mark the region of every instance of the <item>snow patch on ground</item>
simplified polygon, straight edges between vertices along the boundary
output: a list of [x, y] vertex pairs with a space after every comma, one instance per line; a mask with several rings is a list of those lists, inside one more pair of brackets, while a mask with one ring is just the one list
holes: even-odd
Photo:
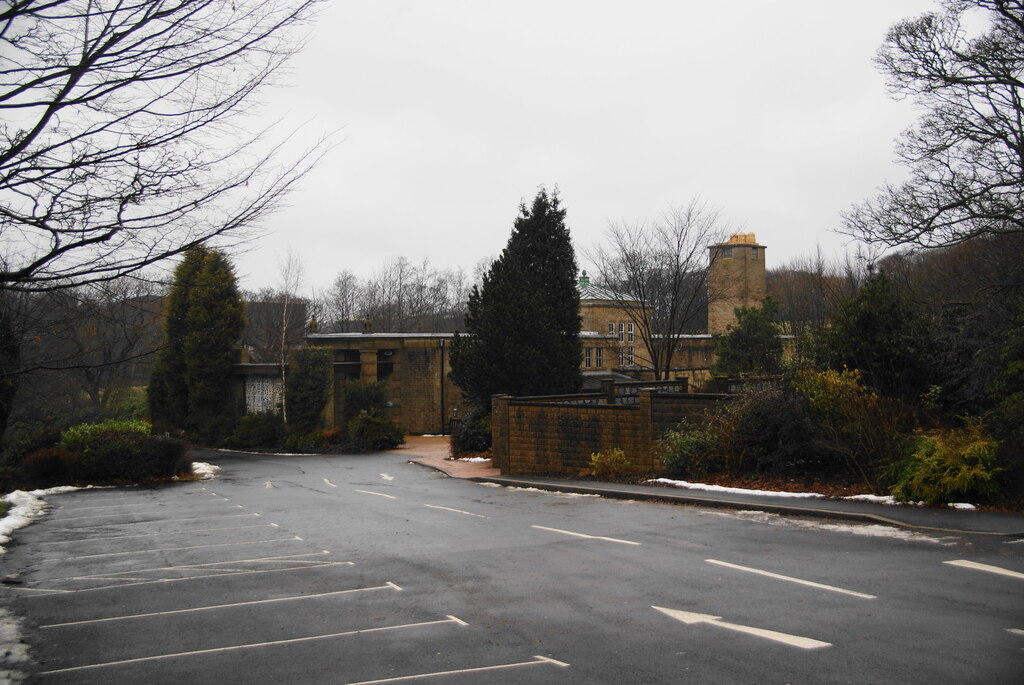
[[859, 524], [825, 523], [819, 521], [786, 517], [777, 514], [750, 510], [729, 511], [719, 510], [704, 510], [700, 514], [731, 518], [739, 520], [781, 527], [796, 527], [805, 529], [835, 532], [875, 538], [884, 538], [914, 542], [923, 542], [948, 546], [956, 545], [957, 537], [937, 537], [905, 529], [876, 524]]
[[[2, 546], [10, 541], [10, 535], [16, 530], [29, 524], [45, 510], [47, 506], [44, 500], [32, 493], [20, 490], [16, 490], [3, 497], [3, 501], [7, 502], [9, 506], [7, 514], [0, 522], [0, 554], [5, 553], [6, 549]], [[42, 494], [44, 491], [34, 491]]]
[[[677, 488], [748, 495], [790, 498], [825, 498], [825, 495], [818, 493], [798, 493], [749, 489], [713, 485], [661, 478], [647, 481], [647, 482], [672, 486]], [[862, 494], [840, 498], [847, 501], [859, 501], [890, 506], [924, 506], [925, 502], [900, 502], [890, 495], [882, 496], [870, 494]], [[976, 510], [977, 508], [974, 504], [966, 503], [948, 503], [949, 508], [964, 510]]]
[[7, 608], [0, 608], [0, 685], [19, 683], [26, 681], [27, 675], [12, 668], [17, 664], [29, 661], [29, 646], [23, 642], [20, 621]]
[[501, 484], [488, 482], [478, 482], [477, 484], [482, 486], [494, 488], [499, 488], [503, 487]]
[[511, 490], [544, 494], [549, 495], [573, 498], [588, 497], [596, 498], [601, 496], [597, 494], [581, 493], [574, 493], [561, 491], [549, 490], [531, 487], [504, 486], [507, 490]]
[[714, 485], [661, 478], [646, 481], [650, 483], [657, 483], [677, 488], [736, 494], [793, 498], [823, 498], [824, 495], [817, 493], [800, 493], [747, 489]]
[[457, 461], [475, 463], [479, 463], [490, 462], [491, 460], [490, 458], [480, 457], [472, 457], [470, 458], [458, 458]]
[[197, 476], [202, 480], [209, 480], [217, 477], [216, 472], [221, 470], [221, 467], [204, 462], [192, 462], [192, 468], [193, 474]]

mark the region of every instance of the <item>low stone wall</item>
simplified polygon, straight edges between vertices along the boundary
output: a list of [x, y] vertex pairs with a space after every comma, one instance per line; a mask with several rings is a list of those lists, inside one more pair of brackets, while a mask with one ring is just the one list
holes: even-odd
[[728, 395], [688, 394], [660, 394], [652, 389], [641, 389], [637, 402], [630, 404], [578, 404], [571, 397], [523, 398], [497, 395], [492, 398], [492, 449], [495, 464], [504, 475], [539, 473], [557, 473], [575, 475], [588, 468], [591, 453], [620, 448], [638, 471], [655, 470], [661, 466], [652, 455], [652, 449], [659, 436], [686, 416], [699, 417], [708, 409], [728, 399]]

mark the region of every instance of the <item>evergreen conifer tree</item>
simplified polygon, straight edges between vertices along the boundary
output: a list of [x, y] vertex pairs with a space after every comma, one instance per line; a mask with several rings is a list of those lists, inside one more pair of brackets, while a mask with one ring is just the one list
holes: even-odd
[[209, 252], [207, 248], [200, 246], [187, 251], [175, 270], [171, 287], [166, 300], [164, 315], [164, 343], [152, 373], [147, 393], [151, 419], [157, 424], [164, 424], [170, 427], [184, 427], [188, 413], [188, 392], [185, 375], [185, 352], [184, 348], [187, 331], [186, 317], [193, 288]]
[[184, 340], [185, 364], [185, 377], [188, 390], [188, 415], [185, 426], [207, 442], [216, 442], [230, 431], [234, 418], [231, 407], [225, 405], [232, 374], [232, 366], [237, 360], [236, 348], [245, 326], [244, 308], [231, 264], [220, 252], [209, 250], [190, 294], [188, 309], [185, 318], [186, 334]]
[[523, 202], [506, 247], [484, 276], [482, 284], [471, 291], [466, 318], [467, 336], [456, 336], [451, 351], [452, 377], [476, 405], [488, 410], [491, 394], [503, 393], [520, 396], [572, 392], [580, 386], [579, 295], [576, 284], [576, 258], [557, 191], [549, 195], [543, 187], [528, 208]]
[[782, 344], [779, 336], [780, 330], [775, 321], [779, 308], [778, 304], [769, 296], [763, 300], [761, 307], [739, 307], [735, 309], [737, 324], [729, 327], [729, 332], [719, 339], [717, 347], [717, 359], [714, 369], [716, 373], [728, 376], [737, 376], [745, 374], [775, 374], [781, 371]]
[[210, 248], [198, 247], [189, 250], [175, 271], [175, 277], [167, 302], [165, 324], [165, 342], [152, 376], [148, 390], [151, 417], [155, 423], [189, 430], [205, 441], [217, 442], [230, 430], [234, 417], [230, 407], [225, 404], [236, 354], [235, 348], [244, 328], [244, 311], [232, 267], [224, 255]]
[[926, 321], [911, 309], [885, 274], [880, 272], [871, 276], [857, 293], [842, 302], [831, 318], [829, 326], [819, 331], [813, 340], [811, 353], [819, 365], [837, 370], [846, 367], [860, 370], [866, 383], [887, 396], [916, 401], [927, 388], [929, 381], [928, 357], [929, 333]]

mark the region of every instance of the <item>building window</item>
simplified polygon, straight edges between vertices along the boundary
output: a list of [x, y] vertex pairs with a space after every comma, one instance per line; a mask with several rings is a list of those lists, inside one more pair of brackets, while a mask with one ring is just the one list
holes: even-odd
[[588, 347], [584, 351], [584, 366], [588, 369], [592, 367], [592, 348]]
[[635, 361], [635, 347], [628, 347], [626, 357], [626, 365], [634, 365]]
[[757, 247], [752, 247], [751, 250], [751, 259], [753, 260], [757, 260], [758, 258], [758, 251]]
[[595, 358], [597, 368], [603, 368], [603, 348], [598, 347], [596, 350], [596, 360]]
[[625, 347], [618, 347], [618, 364], [620, 367], [624, 365], [625, 355]]
[[629, 323], [628, 326], [628, 337], [627, 335], [628, 342], [635, 342], [635, 329], [633, 323]]
[[732, 247], [724, 247], [720, 249], [720, 254], [721, 258], [726, 259], [732, 259]]
[[611, 321], [608, 325], [608, 333], [610, 336], [615, 334], [615, 323]]
[[624, 338], [624, 334], [625, 326], [621, 321], [618, 325], [618, 340], [623, 342]]

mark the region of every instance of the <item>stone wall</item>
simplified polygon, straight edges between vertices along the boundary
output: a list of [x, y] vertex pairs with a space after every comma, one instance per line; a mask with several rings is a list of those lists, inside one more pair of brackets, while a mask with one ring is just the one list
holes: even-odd
[[492, 448], [495, 466], [505, 475], [544, 473], [575, 475], [588, 468], [591, 453], [621, 448], [637, 471], [658, 470], [660, 465], [652, 454], [654, 443], [663, 432], [687, 416], [697, 417], [729, 397], [724, 395], [690, 394], [660, 394], [649, 388], [640, 391], [639, 402], [635, 404], [576, 404], [573, 396], [546, 398], [517, 398], [497, 394], [492, 399]]

